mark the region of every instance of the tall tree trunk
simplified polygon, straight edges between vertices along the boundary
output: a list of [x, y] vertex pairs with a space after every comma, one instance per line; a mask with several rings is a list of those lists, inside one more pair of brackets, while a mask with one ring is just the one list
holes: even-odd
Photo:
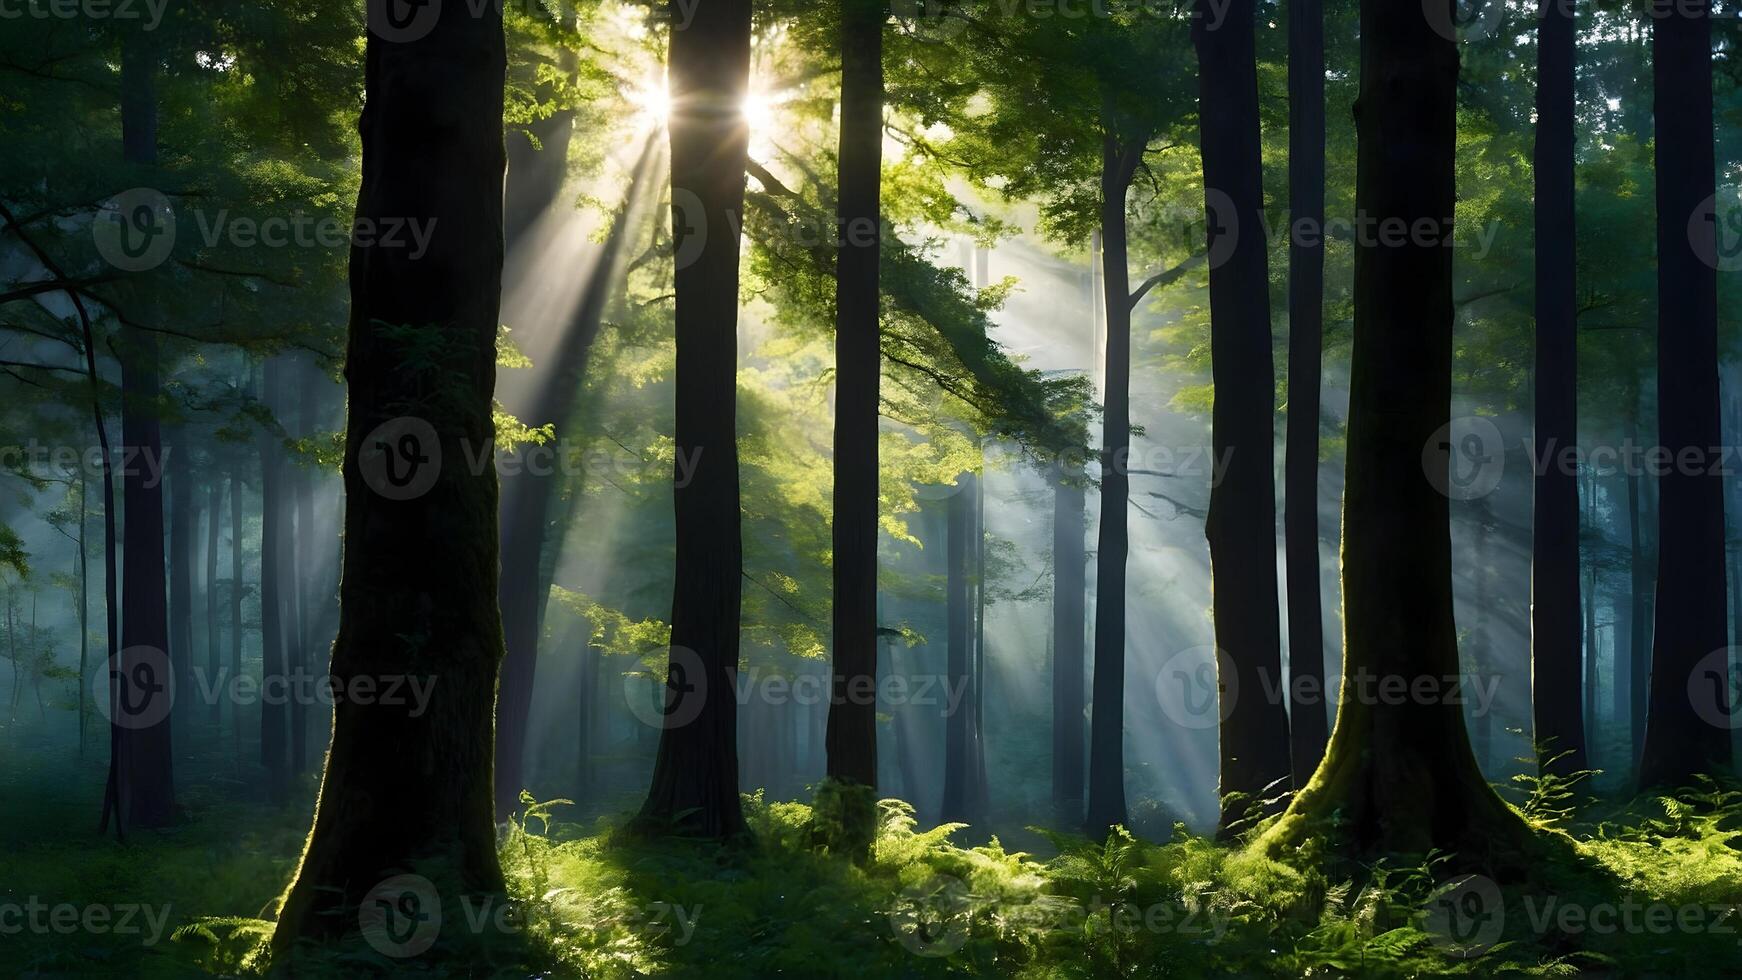
[[1324, 653], [1319, 538], [1319, 445], [1323, 335], [1324, 253], [1323, 237], [1325, 184], [1324, 19], [1321, 0], [1293, 0], [1288, 4], [1289, 188], [1291, 232], [1289, 245], [1287, 419], [1285, 470], [1285, 552], [1288, 620], [1289, 714], [1291, 769], [1295, 789], [1304, 787], [1322, 758], [1329, 733], [1324, 693]]
[[1052, 801], [1066, 826], [1075, 826], [1082, 816], [1084, 785], [1084, 640], [1086, 605], [1085, 561], [1084, 476], [1080, 466], [1071, 466], [1060, 459], [1054, 481], [1053, 548], [1054, 592], [1053, 599], [1052, 738]]
[[[207, 487], [208, 493], [206, 513], [206, 537], [204, 553], [204, 602], [207, 657], [207, 671], [211, 684], [218, 684], [223, 676], [220, 619], [220, 597], [218, 573], [218, 553], [220, 545], [220, 523], [222, 515], [223, 483], [221, 476], [215, 471], [209, 475]], [[208, 716], [216, 736], [221, 724], [222, 696], [213, 697]]]
[[844, 792], [846, 844], [860, 853], [869, 846], [876, 828], [874, 795], [877, 782], [877, 551], [879, 514], [880, 246], [880, 198], [883, 97], [882, 34], [887, 15], [886, 0], [844, 0], [841, 31], [842, 68], [836, 302], [836, 382], [833, 469], [833, 513], [832, 694], [827, 723], [827, 776], [861, 790]]
[[[1210, 256], [1209, 289], [1214, 387], [1213, 457], [1226, 461], [1226, 471], [1213, 485], [1206, 529], [1211, 559], [1218, 668], [1232, 667], [1233, 676], [1220, 678], [1220, 831], [1234, 832], [1256, 813], [1255, 804], [1290, 780], [1290, 740], [1285, 704], [1263, 694], [1281, 684], [1281, 629], [1278, 608], [1274, 466], [1274, 370], [1268, 289], [1267, 240], [1255, 231], [1263, 227], [1263, 197], [1254, 29], [1254, 0], [1237, 0], [1228, 6], [1222, 24], [1210, 30], [1212, 0], [1200, 0], [1193, 33], [1199, 61], [1199, 113]], [[1224, 234], [1234, 238], [1225, 260], [1219, 261]]]
[[1719, 771], [1731, 759], [1731, 734], [1713, 715], [1728, 687], [1727, 640], [1724, 495], [1717, 327], [1716, 230], [1711, 213], [1715, 192], [1711, 27], [1707, 0], [1691, 0], [1652, 20], [1655, 112], [1656, 195], [1658, 222], [1658, 388], [1660, 441], [1675, 462], [1657, 481], [1660, 489], [1657, 602], [1647, 728], [1640, 773], [1641, 787], [1686, 785], [1698, 774]]
[[950, 697], [946, 699], [944, 769], [940, 823], [974, 823], [980, 815], [975, 811], [973, 785], [975, 774], [971, 753], [972, 691], [972, 651], [973, 627], [970, 557], [974, 527], [974, 474], [964, 473], [958, 477], [955, 491], [948, 499], [948, 523], [946, 553], [946, 684]]
[[177, 425], [171, 428], [163, 471], [168, 480], [169, 538], [167, 559], [168, 571], [169, 633], [172, 670], [178, 681], [188, 686], [179, 692], [176, 714], [178, 720], [188, 719], [195, 700], [193, 686], [193, 565], [195, 550], [196, 507], [187, 426]]
[[[1643, 752], [1650, 665], [1650, 611], [1648, 606], [1654, 571], [1643, 537], [1646, 501], [1643, 497], [1642, 479], [1637, 467], [1630, 467], [1627, 474], [1630, 571], [1630, 638], [1628, 720], [1630, 739], [1629, 763], [1636, 768]], [[1626, 436], [1629, 445], [1636, 445], [1638, 440], [1639, 393], [1636, 385], [1628, 410]]]
[[1326, 756], [1313, 778], [1265, 839], [1273, 850], [1325, 832], [1331, 854], [1357, 859], [1385, 853], [1422, 854], [1434, 849], [1457, 853], [1467, 862], [1508, 861], [1524, 846], [1529, 831], [1484, 782], [1467, 737], [1460, 700], [1442, 696], [1405, 700], [1370, 696], [1373, 683], [1401, 678], [1406, 690], [1431, 690], [1460, 671], [1453, 608], [1448, 499], [1422, 467], [1425, 447], [1437, 467], [1450, 467], [1443, 436], [1450, 416], [1453, 307], [1451, 234], [1455, 195], [1456, 95], [1459, 61], [1455, 40], [1437, 33], [1416, 4], [1363, 0], [1361, 7], [1361, 75], [1357, 107], [1357, 212], [1374, 222], [1415, 230], [1405, 245], [1364, 238], [1355, 248], [1354, 323], [1343, 547], [1345, 651], [1344, 692]]
[[[315, 591], [311, 582], [315, 573], [312, 486], [313, 474], [307, 462], [300, 460], [286, 468], [286, 489], [292, 500], [288, 502], [294, 514], [294, 532], [286, 540], [287, 599], [287, 672], [293, 680], [293, 691], [302, 692], [309, 680], [314, 627], [312, 601]], [[293, 697], [287, 706], [289, 718], [288, 773], [301, 777], [308, 769], [308, 718], [311, 706], [300, 697]], [[321, 380], [308, 364], [294, 362], [292, 377], [298, 379], [296, 426], [295, 435], [305, 439], [313, 435], [315, 414], [309, 402], [317, 396]]]
[[79, 487], [79, 528], [77, 538], [77, 550], [78, 600], [77, 623], [80, 633], [79, 644], [78, 703], [79, 758], [83, 760], [87, 727], [89, 698], [86, 687], [89, 680], [89, 581], [87, 539], [88, 505], [88, 486], [87, 471], [80, 466]]
[[[244, 628], [242, 616], [242, 600], [244, 588], [243, 493], [242, 470], [243, 466], [240, 456], [232, 467], [229, 478], [229, 500], [231, 539], [231, 552], [230, 559], [231, 579], [228, 593], [230, 620], [230, 676], [235, 679], [241, 677]], [[231, 704], [233, 742], [239, 765], [241, 760], [242, 732], [242, 712], [238, 704]]]
[[[134, 328], [121, 338], [122, 399], [123, 503], [121, 662], [127, 685], [121, 706], [127, 717], [122, 745], [127, 791], [119, 797], [135, 827], [165, 827], [175, 819], [170, 712], [155, 710], [169, 679], [159, 675], [166, 669], [170, 640], [165, 582], [164, 509], [161, 467], [163, 460], [159, 420], [159, 354], [156, 334]], [[156, 161], [155, 49], [143, 35], [129, 34], [123, 45], [122, 109], [124, 154], [128, 163], [148, 165]]]
[[1106, 308], [1106, 355], [1101, 476], [1101, 503], [1097, 563], [1088, 792], [1084, 827], [1092, 835], [1103, 835], [1110, 827], [1128, 822], [1123, 776], [1126, 566], [1128, 547], [1129, 498], [1131, 301], [1129, 284], [1126, 195], [1142, 154], [1143, 144], [1124, 146], [1111, 135], [1104, 138], [1101, 180], [1101, 225], [1104, 291]]
[[1577, 468], [1562, 463], [1578, 446], [1574, 170], [1574, 114], [1575, 32], [1571, 4], [1549, 3], [1540, 12], [1538, 35], [1538, 78], [1534, 168], [1535, 190], [1535, 457], [1531, 635], [1534, 738], [1544, 772], [1572, 773], [1587, 768], [1588, 758], [1581, 701], [1579, 496]]
[[[288, 706], [284, 694], [288, 679], [289, 655], [286, 642], [285, 561], [286, 534], [285, 468], [283, 443], [269, 430], [263, 429], [259, 437], [261, 518], [260, 579], [262, 694], [260, 701], [260, 753], [266, 776], [268, 793], [276, 802], [283, 797], [288, 769]], [[276, 357], [267, 357], [262, 366], [261, 396], [267, 408], [276, 415], [284, 405], [282, 367]]]
[[735, 681], [738, 663], [742, 581], [741, 513], [736, 438], [737, 320], [739, 239], [747, 159], [748, 127], [741, 108], [748, 89], [752, 6], [749, 0], [711, 0], [693, 10], [688, 28], [672, 32], [668, 62], [674, 231], [679, 260], [675, 274], [677, 377], [675, 450], [680, 473], [686, 460], [694, 467], [689, 480], [675, 485], [676, 566], [666, 710], [651, 788], [640, 815], [643, 826], [669, 828], [704, 837], [733, 837], [744, 830], [737, 771]]
[[[357, 217], [372, 221], [395, 215], [426, 215], [434, 232], [425, 255], [413, 259], [402, 249], [354, 245], [351, 254], [352, 308], [345, 370], [348, 386], [341, 616], [330, 671], [344, 690], [357, 679], [398, 675], [430, 680], [426, 697], [396, 704], [339, 702], [312, 832], [271, 941], [273, 955], [286, 958], [302, 939], [355, 945], [361, 909], [403, 902], [403, 892], [367, 901], [386, 878], [416, 871], [444, 902], [468, 894], [503, 900], [492, 807], [493, 701], [504, 647], [498, 610], [497, 486], [494, 468], [463, 466], [466, 451], [491, 439], [503, 245], [503, 110], [506, 57], [501, 10], [488, 4], [472, 16], [440, 16], [418, 39], [393, 41], [372, 33], [367, 42], [366, 96], [360, 127], [364, 157]], [[448, 930], [439, 951], [465, 956], [464, 930]], [[394, 942], [405, 923], [390, 920], [367, 938]], [[435, 364], [413, 353], [428, 349], [438, 339]]]

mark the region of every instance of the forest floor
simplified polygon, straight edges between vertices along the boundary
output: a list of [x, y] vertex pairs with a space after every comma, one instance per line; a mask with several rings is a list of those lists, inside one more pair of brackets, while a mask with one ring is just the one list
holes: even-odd
[[[1264, 859], [1183, 832], [1160, 845], [1117, 836], [1103, 846], [1058, 836], [1046, 857], [951, 844], [948, 828], [920, 830], [905, 805], [890, 801], [872, 861], [858, 867], [820, 851], [810, 806], [747, 798], [754, 839], [727, 849], [685, 841], [626, 840], [608, 819], [587, 828], [563, 822], [566, 805], [536, 806], [501, 836], [513, 914], [493, 915], [461, 901], [438, 905], [435, 952], [413, 957], [384, 938], [376, 956], [333, 958], [331, 975], [623, 977], [932, 976], [1736, 976], [1742, 953], [1742, 793], [1714, 790], [1677, 799], [1597, 804], [1563, 815], [1551, 793], [1526, 800], [1524, 810], [1540, 824], [1557, 824], [1576, 841], [1577, 867], [1537, 869], [1525, 885], [1447, 874], [1440, 860], [1382, 863], [1350, 881]], [[283, 804], [250, 798], [248, 784], [217, 759], [183, 768], [185, 823], [170, 830], [133, 833], [124, 845], [96, 833], [104, 752], [9, 744], [0, 759], [0, 794], [12, 819], [0, 826], [0, 975], [21, 977], [249, 975], [271, 905], [293, 871], [312, 801], [312, 776]], [[460, 971], [436, 969], [442, 945], [466, 929], [502, 931], [500, 963], [469, 959]]]

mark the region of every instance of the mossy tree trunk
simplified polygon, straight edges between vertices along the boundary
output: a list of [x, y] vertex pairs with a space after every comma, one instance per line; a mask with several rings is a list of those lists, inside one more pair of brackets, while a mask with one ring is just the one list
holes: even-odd
[[[1340, 708], [1325, 758], [1313, 778], [1263, 840], [1275, 851], [1318, 833], [1329, 833], [1331, 852], [1356, 859], [1388, 853], [1421, 854], [1437, 847], [1478, 865], [1499, 865], [1524, 846], [1529, 829], [1485, 784], [1468, 740], [1461, 702], [1448, 696], [1442, 679], [1460, 674], [1453, 606], [1448, 498], [1424, 467], [1424, 447], [1434, 468], [1449, 466], [1445, 436], [1450, 410], [1453, 312], [1451, 292], [1458, 54], [1455, 41], [1436, 32], [1417, 4], [1362, 0], [1360, 96], [1355, 111], [1358, 132], [1357, 211], [1372, 221], [1415, 230], [1400, 245], [1369, 235], [1355, 247], [1355, 305], [1344, 522], [1345, 671]], [[1385, 677], [1438, 694], [1400, 699], [1371, 696]]]
[[[493, 466], [467, 467], [467, 455], [490, 440], [502, 263], [503, 108], [506, 53], [500, 9], [486, 5], [476, 16], [440, 16], [422, 37], [394, 42], [372, 33], [367, 42], [366, 103], [359, 126], [364, 154], [358, 218], [421, 219], [434, 231], [426, 253], [414, 258], [404, 248], [352, 246], [352, 309], [346, 363], [349, 403], [344, 469], [345, 501], [341, 613], [331, 672], [345, 689], [362, 679], [415, 678], [427, 683], [427, 698], [340, 699], [309, 844], [281, 907], [271, 946], [277, 958], [294, 952], [300, 940], [354, 944], [360, 931], [358, 908], [372, 889], [392, 876], [411, 872], [428, 878], [446, 904], [465, 894], [500, 896], [504, 886], [495, 848], [491, 777], [494, 695], [503, 648], [497, 603], [497, 485]], [[378, 429], [395, 419], [419, 419], [382, 433]], [[439, 950], [465, 931], [449, 929]]]
[[752, 23], [750, 0], [708, 0], [685, 21], [674, 1], [672, 29], [668, 61], [674, 233], [678, 258], [675, 281], [677, 475], [687, 459], [694, 471], [674, 486], [676, 561], [666, 710], [650, 790], [636, 823], [645, 830], [715, 838], [735, 837], [745, 830], [739, 793], [735, 690], [739, 654], [742, 578], [741, 508], [736, 435], [737, 316], [741, 228], [749, 131], [742, 108], [748, 89]]

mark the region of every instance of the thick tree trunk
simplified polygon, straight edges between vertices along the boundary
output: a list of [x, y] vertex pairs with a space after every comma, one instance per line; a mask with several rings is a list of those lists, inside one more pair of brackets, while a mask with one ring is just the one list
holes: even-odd
[[1536, 304], [1534, 529], [1532, 575], [1532, 677], [1534, 736], [1543, 769], [1564, 774], [1587, 769], [1588, 757], [1581, 704], [1579, 498], [1577, 467], [1562, 463], [1578, 445], [1574, 191], [1574, 24], [1570, 4], [1546, 3], [1539, 17], [1537, 111], [1534, 165], [1535, 189]]
[[[1510, 865], [1529, 837], [1524, 823], [1485, 785], [1463, 725], [1462, 700], [1449, 697], [1443, 679], [1460, 674], [1453, 609], [1448, 500], [1422, 466], [1425, 447], [1439, 468], [1450, 464], [1443, 438], [1450, 412], [1452, 341], [1452, 232], [1458, 54], [1455, 41], [1436, 32], [1416, 4], [1362, 0], [1360, 93], [1355, 113], [1358, 133], [1357, 211], [1372, 221], [1415, 230], [1404, 245], [1378, 236], [1356, 243], [1355, 306], [1344, 521], [1345, 678], [1338, 716], [1322, 766], [1264, 840], [1273, 851], [1325, 833], [1331, 853], [1357, 860], [1385, 853], [1422, 854], [1434, 849], [1457, 853], [1463, 862], [1490, 867]], [[1406, 690], [1434, 693], [1403, 700], [1373, 696], [1379, 685], [1401, 680]]]
[[1693, 0], [1652, 21], [1658, 230], [1658, 368], [1659, 440], [1675, 462], [1657, 481], [1660, 489], [1657, 600], [1647, 726], [1640, 773], [1641, 787], [1686, 785], [1698, 774], [1720, 771], [1731, 759], [1731, 731], [1714, 723], [1720, 697], [1727, 700], [1728, 668], [1723, 651], [1727, 646], [1723, 441], [1719, 395], [1717, 322], [1716, 229], [1710, 213], [1715, 195], [1711, 26], [1707, 0]]
[[1052, 745], [1052, 801], [1065, 826], [1075, 826], [1081, 819], [1084, 800], [1084, 637], [1086, 617], [1084, 479], [1080, 466], [1068, 466], [1061, 460], [1054, 479], [1053, 562], [1054, 567], [1052, 697], [1053, 734]]
[[1201, 0], [1193, 34], [1199, 61], [1201, 152], [1207, 198], [1211, 337], [1214, 387], [1213, 450], [1215, 459], [1228, 461], [1225, 473], [1213, 484], [1206, 528], [1212, 565], [1214, 621], [1219, 668], [1232, 666], [1233, 676], [1220, 678], [1220, 829], [1225, 833], [1237, 830], [1256, 812], [1255, 803], [1282, 790], [1290, 778], [1290, 741], [1285, 704], [1264, 694], [1282, 682], [1277, 578], [1274, 464], [1274, 370], [1268, 289], [1267, 241], [1262, 233], [1263, 198], [1254, 30], [1254, 0], [1235, 0], [1216, 29], [1209, 29], [1211, 0]]
[[885, 0], [847, 0], [843, 3], [841, 35], [842, 69], [836, 303], [836, 374], [833, 500], [832, 694], [827, 724], [827, 776], [862, 791], [843, 793], [845, 830], [862, 836], [846, 844], [863, 850], [875, 832], [877, 611], [879, 488], [878, 420], [880, 371], [879, 308], [880, 196], [883, 98], [882, 33], [887, 14]]
[[1305, 786], [1322, 758], [1329, 733], [1324, 691], [1323, 613], [1320, 581], [1319, 470], [1324, 274], [1323, 228], [1325, 187], [1324, 18], [1321, 0], [1291, 0], [1288, 6], [1289, 186], [1291, 232], [1289, 251], [1289, 315], [1285, 492], [1285, 539], [1290, 690], [1289, 717], [1291, 768], [1295, 789]]
[[1084, 827], [1091, 836], [1103, 836], [1110, 827], [1127, 823], [1127, 811], [1123, 778], [1126, 564], [1128, 550], [1130, 415], [1130, 329], [1131, 317], [1125, 197], [1141, 156], [1142, 146], [1124, 147], [1112, 136], [1104, 137], [1102, 173], [1101, 226], [1106, 314], [1106, 357], [1101, 476], [1101, 504], [1098, 542], [1088, 792]]
[[711, 0], [693, 10], [688, 29], [672, 31], [668, 68], [672, 105], [670, 124], [675, 239], [679, 260], [675, 276], [677, 382], [675, 452], [694, 466], [690, 479], [675, 486], [676, 566], [666, 712], [649, 796], [640, 814], [640, 824], [706, 837], [732, 837], [745, 830], [738, 787], [735, 687], [739, 650], [742, 578], [741, 512], [736, 439], [737, 320], [739, 237], [727, 230], [741, 227], [749, 129], [741, 108], [748, 89], [751, 31], [750, 0]]
[[[503, 102], [506, 53], [500, 9], [486, 5], [473, 16], [442, 16], [420, 38], [397, 41], [369, 36], [361, 133], [364, 157], [358, 219], [424, 214], [435, 232], [422, 257], [384, 246], [352, 246], [352, 308], [345, 370], [349, 390], [341, 612], [331, 671], [343, 691], [362, 678], [414, 677], [428, 684], [427, 695], [374, 704], [340, 698], [312, 831], [293, 884], [284, 899], [270, 948], [282, 959], [303, 941], [356, 943], [360, 910], [404, 906], [405, 891], [382, 897], [377, 886], [396, 875], [417, 873], [449, 909], [465, 894], [504, 900], [492, 809], [493, 701], [503, 650], [498, 604], [497, 487], [494, 468], [465, 466], [466, 448], [486, 446], [491, 436], [502, 261]], [[465, 929], [444, 930], [435, 954], [461, 957], [471, 942]], [[389, 919], [371, 939], [393, 941], [406, 923]]]

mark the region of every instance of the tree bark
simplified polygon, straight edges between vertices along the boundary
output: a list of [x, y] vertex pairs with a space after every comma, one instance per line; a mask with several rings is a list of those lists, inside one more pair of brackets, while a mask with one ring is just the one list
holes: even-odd
[[1125, 147], [1112, 135], [1103, 138], [1101, 222], [1104, 291], [1106, 308], [1106, 356], [1101, 477], [1101, 504], [1098, 545], [1088, 792], [1084, 827], [1091, 836], [1103, 836], [1111, 827], [1128, 822], [1123, 775], [1126, 563], [1128, 553], [1130, 414], [1129, 398], [1131, 313], [1125, 197], [1141, 157], [1142, 146]]
[[1577, 467], [1562, 464], [1563, 457], [1577, 446], [1577, 373], [1574, 187], [1574, 112], [1575, 32], [1571, 4], [1547, 3], [1540, 12], [1538, 34], [1538, 78], [1534, 168], [1535, 190], [1535, 457], [1532, 583], [1532, 678], [1534, 737], [1543, 771], [1564, 774], [1587, 769], [1588, 757], [1581, 700], [1579, 498]]
[[168, 570], [169, 633], [172, 670], [179, 681], [190, 686], [180, 691], [175, 712], [178, 720], [189, 719], [195, 700], [193, 696], [193, 572], [196, 514], [188, 432], [187, 426], [176, 425], [171, 429], [164, 472], [168, 480], [169, 536], [167, 560]]
[[887, 14], [885, 0], [844, 0], [841, 31], [842, 71], [836, 296], [836, 376], [833, 469], [833, 593], [832, 616], [833, 668], [826, 740], [828, 778], [863, 790], [843, 794], [845, 829], [864, 833], [847, 845], [863, 850], [876, 830], [874, 794], [877, 783], [877, 553], [879, 513], [880, 255], [880, 199], [883, 98], [882, 33]]
[[[1214, 383], [1213, 454], [1228, 464], [1220, 480], [1213, 483], [1205, 531], [1210, 550], [1214, 598], [1213, 611], [1219, 668], [1232, 666], [1233, 676], [1220, 678], [1220, 831], [1232, 833], [1258, 812], [1255, 803], [1280, 791], [1291, 777], [1288, 721], [1283, 701], [1264, 695], [1282, 682], [1277, 578], [1274, 464], [1274, 370], [1268, 289], [1267, 240], [1262, 233], [1263, 199], [1253, 0], [1238, 0], [1227, 7], [1223, 21], [1212, 30], [1211, 0], [1200, 0], [1193, 31], [1199, 62], [1199, 110], [1203, 174], [1207, 197], [1211, 339]], [[1227, 248], [1226, 261], [1215, 260]]]
[[1323, 763], [1282, 819], [1267, 832], [1264, 843], [1273, 852], [1325, 833], [1330, 855], [1357, 860], [1383, 854], [1422, 854], [1437, 848], [1479, 866], [1510, 865], [1530, 832], [1484, 782], [1467, 738], [1460, 700], [1443, 696], [1404, 700], [1371, 696], [1372, 686], [1389, 677], [1431, 688], [1460, 673], [1452, 595], [1449, 501], [1424, 469], [1424, 448], [1437, 468], [1450, 465], [1443, 437], [1450, 415], [1453, 309], [1451, 232], [1455, 197], [1456, 91], [1459, 63], [1456, 41], [1437, 33], [1416, 5], [1362, 0], [1360, 87], [1355, 113], [1358, 133], [1357, 212], [1373, 221], [1416, 230], [1403, 245], [1372, 235], [1355, 244], [1355, 306], [1344, 523], [1345, 674], [1339, 713]]
[[[269, 430], [263, 428], [259, 436], [261, 517], [260, 578], [262, 693], [260, 700], [260, 750], [268, 795], [275, 801], [282, 801], [286, 786], [289, 747], [288, 704], [283, 696], [290, 666], [286, 641], [285, 562], [286, 534], [285, 468], [282, 442]], [[262, 366], [261, 397], [267, 409], [276, 415], [284, 404], [282, 368], [275, 357], [268, 356]]]
[[[239, 458], [231, 470], [229, 481], [229, 499], [231, 538], [231, 580], [228, 595], [231, 633], [229, 638], [230, 677], [240, 677], [242, 672], [242, 654], [244, 630], [242, 615], [242, 601], [244, 586], [243, 500], [242, 464]], [[239, 766], [241, 761], [242, 729], [242, 712], [239, 704], [231, 704], [233, 742]]]
[[1305, 786], [1323, 756], [1329, 732], [1324, 693], [1324, 650], [1320, 552], [1319, 471], [1324, 274], [1323, 228], [1325, 187], [1324, 18], [1321, 0], [1291, 0], [1288, 6], [1289, 170], [1290, 219], [1289, 274], [1288, 398], [1285, 468], [1285, 557], [1288, 619], [1289, 717], [1291, 768], [1295, 789]]
[[1652, 20], [1658, 253], [1658, 387], [1660, 443], [1675, 461], [1657, 481], [1660, 490], [1657, 598], [1650, 691], [1640, 775], [1641, 788], [1685, 786], [1698, 774], [1722, 771], [1731, 759], [1731, 732], [1691, 709], [1690, 700], [1712, 700], [1728, 688], [1728, 667], [1713, 669], [1709, 658], [1727, 646], [1724, 492], [1717, 327], [1716, 226], [1702, 211], [1712, 208], [1716, 190], [1710, 12], [1707, 0], [1691, 0]]
[[[218, 557], [223, 497], [223, 483], [220, 475], [214, 472], [209, 475], [207, 484], [206, 535], [204, 554], [204, 602], [207, 657], [207, 671], [211, 684], [217, 684], [223, 676], [220, 619], [220, 593], [218, 587]], [[214, 697], [208, 708], [208, 718], [213, 727], [214, 742], [220, 729], [223, 697]]]
[[738, 667], [742, 580], [741, 512], [736, 437], [737, 318], [739, 249], [749, 130], [741, 108], [747, 92], [751, 41], [750, 0], [712, 0], [694, 9], [687, 28], [672, 31], [668, 63], [674, 232], [679, 259], [675, 275], [677, 385], [675, 451], [694, 466], [688, 482], [675, 485], [676, 567], [666, 709], [652, 783], [638, 823], [702, 837], [726, 838], [745, 831], [737, 779], [735, 679]]
[[940, 811], [940, 823], [974, 823], [980, 816], [974, 806], [973, 782], [975, 774], [971, 751], [972, 693], [972, 606], [969, 557], [975, 525], [974, 514], [975, 474], [963, 473], [958, 477], [955, 490], [948, 499], [948, 523], [946, 553], [946, 681], [952, 698], [959, 693], [959, 700], [946, 699], [944, 769], [944, 780]]
[[[364, 154], [358, 218], [423, 215], [434, 232], [424, 255], [379, 245], [352, 245], [351, 318], [345, 370], [348, 386], [341, 614], [331, 671], [344, 691], [360, 678], [409, 677], [428, 682], [427, 697], [366, 703], [344, 698], [335, 706], [332, 739], [309, 843], [283, 903], [270, 949], [284, 958], [304, 940], [358, 947], [359, 909], [378, 884], [401, 873], [422, 875], [445, 901], [469, 894], [504, 900], [492, 809], [493, 701], [504, 646], [498, 609], [497, 486], [494, 468], [465, 466], [466, 455], [491, 439], [503, 245], [503, 115], [506, 57], [501, 10], [488, 4], [470, 16], [441, 16], [422, 37], [394, 42], [373, 32], [367, 41], [366, 102], [359, 127]], [[446, 930], [433, 955], [465, 956], [466, 930]], [[420, 422], [380, 428], [409, 415]]]

